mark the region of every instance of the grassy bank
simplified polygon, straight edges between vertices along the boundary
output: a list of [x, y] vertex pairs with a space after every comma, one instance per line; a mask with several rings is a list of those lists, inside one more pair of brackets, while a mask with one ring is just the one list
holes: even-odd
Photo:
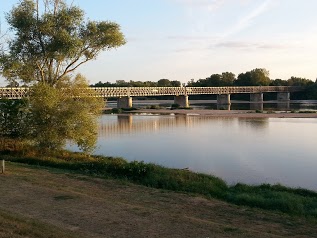
[[304, 189], [294, 189], [278, 185], [271, 185], [265, 184], [258, 186], [253, 186], [242, 184], [238, 184], [234, 186], [228, 186], [222, 179], [209, 175], [183, 170], [166, 168], [158, 165], [135, 161], [129, 162], [121, 158], [117, 158], [97, 156], [89, 157], [79, 153], [66, 152], [49, 156], [33, 156], [1, 155], [0, 159], [4, 159], [9, 161], [41, 166], [46, 166], [64, 169], [86, 174], [108, 178], [122, 179], [150, 187], [203, 195], [208, 198], [217, 198], [235, 204], [242, 205], [270, 210], [280, 211], [287, 214], [304, 216], [317, 218], [317, 193]]
[[10, 212], [5, 212], [7, 211], [0, 210], [0, 237], [21, 238], [26, 237], [49, 238], [74, 238], [79, 236], [74, 234], [71, 231], [63, 230], [52, 225], [47, 224], [30, 218], [24, 217], [20, 215], [14, 215]]

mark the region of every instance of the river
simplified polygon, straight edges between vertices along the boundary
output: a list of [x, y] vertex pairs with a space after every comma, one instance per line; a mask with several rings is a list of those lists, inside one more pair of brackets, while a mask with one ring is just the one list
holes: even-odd
[[[230, 185], [240, 182], [248, 184], [277, 183], [292, 187], [301, 187], [317, 191], [317, 159], [316, 152], [317, 130], [317, 119], [311, 118], [252, 118], [220, 117], [172, 115], [128, 115], [103, 115], [100, 121], [98, 142], [95, 154], [109, 156], [122, 157], [130, 161], [134, 160], [154, 163], [173, 168], [187, 168], [192, 171], [215, 175], [223, 179]], [[297, 105], [297, 107], [310, 110], [316, 108], [316, 103], [309, 104], [303, 107]]]

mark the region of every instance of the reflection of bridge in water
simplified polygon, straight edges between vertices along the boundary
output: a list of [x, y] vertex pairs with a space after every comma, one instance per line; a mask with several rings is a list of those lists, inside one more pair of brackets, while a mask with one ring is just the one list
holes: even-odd
[[226, 126], [226, 123], [234, 123], [236, 122], [241, 125], [247, 125], [259, 129], [267, 126], [268, 120], [267, 118], [261, 118], [254, 120], [256, 121], [245, 118], [223, 117], [194, 116], [186, 115], [162, 115], [158, 116], [154, 115], [117, 115], [117, 120], [112, 120], [104, 122], [100, 124], [98, 132], [100, 137], [107, 137], [114, 136], [120, 134], [130, 134], [148, 132], [158, 131], [164, 129], [173, 128], [181, 126], [184, 126], [189, 128], [199, 124], [206, 123], [215, 122], [220, 123]]

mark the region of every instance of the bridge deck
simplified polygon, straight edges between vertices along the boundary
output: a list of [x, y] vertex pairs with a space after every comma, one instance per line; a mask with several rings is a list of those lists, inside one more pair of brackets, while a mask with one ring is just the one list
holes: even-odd
[[[243, 86], [241, 87], [98, 87], [84, 88], [82, 91], [83, 95], [89, 96], [109, 98], [109, 97], [142, 96], [156, 96], [173, 95], [177, 96], [182, 95], [191, 95], [214, 94], [231, 94], [252, 93], [275, 92], [291, 92], [302, 91], [305, 89], [302, 87], [288, 86]], [[24, 87], [11, 88], [7, 87], [2, 87], [0, 90], [0, 99], [20, 99], [27, 96], [30, 92], [30, 88]]]

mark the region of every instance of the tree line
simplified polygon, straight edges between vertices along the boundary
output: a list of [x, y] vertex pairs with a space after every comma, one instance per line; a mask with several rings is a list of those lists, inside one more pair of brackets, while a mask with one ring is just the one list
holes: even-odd
[[[317, 80], [314, 82], [309, 79], [298, 77], [293, 76], [287, 80], [277, 79], [270, 79], [268, 70], [263, 68], [258, 68], [251, 70], [244, 73], [240, 73], [237, 78], [234, 73], [230, 72], [224, 72], [220, 74], [214, 74], [204, 79], [200, 79], [196, 81], [193, 79], [182, 86], [193, 87], [213, 87], [236, 86], [301, 86], [306, 87], [306, 90], [302, 92], [296, 93], [294, 99], [317, 99]], [[161, 79], [156, 82], [150, 81], [137, 81], [129, 80], [131, 81], [118, 80], [114, 83], [109, 82], [103, 83], [100, 81], [97, 83], [90, 86], [95, 87], [178, 87], [182, 85], [180, 81], [172, 81], [168, 79]]]

